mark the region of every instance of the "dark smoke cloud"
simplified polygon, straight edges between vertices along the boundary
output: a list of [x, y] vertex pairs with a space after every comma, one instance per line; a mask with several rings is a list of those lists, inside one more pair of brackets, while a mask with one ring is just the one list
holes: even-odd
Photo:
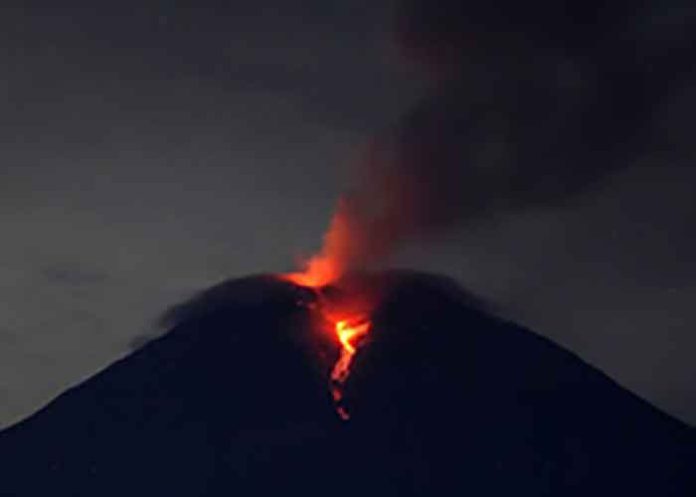
[[565, 0], [490, 0], [485, 2], [405, 0], [397, 10], [394, 33], [402, 58], [419, 68], [432, 81], [431, 92], [399, 122], [370, 145], [363, 161], [359, 186], [342, 203], [344, 223], [351, 224], [352, 244], [341, 257], [359, 265], [380, 260], [396, 249], [401, 242], [447, 229], [486, 215], [538, 207], [560, 206], [589, 190], [614, 173], [635, 163], [650, 139], [654, 111], [664, 98], [686, 83], [693, 58], [692, 9], [670, 10], [670, 18], [654, 7], [637, 8], [635, 1]]

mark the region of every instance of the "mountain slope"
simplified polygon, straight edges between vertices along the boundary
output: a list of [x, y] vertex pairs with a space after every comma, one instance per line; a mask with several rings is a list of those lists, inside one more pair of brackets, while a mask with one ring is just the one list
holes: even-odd
[[266, 276], [227, 281], [169, 313], [170, 331], [60, 396], [35, 415], [0, 433], [0, 496], [86, 495], [148, 495], [177, 496], [260, 495], [302, 491], [306, 495], [353, 495], [359, 493], [390, 495], [605, 495], [630, 492], [636, 495], [696, 495], [694, 430], [665, 415], [563, 349], [536, 334], [493, 316], [455, 284], [442, 278], [407, 271], [371, 275], [387, 290], [374, 314], [370, 342], [358, 352], [345, 392], [352, 419], [345, 424], [335, 415], [327, 388], [328, 370], [339, 352], [336, 342], [315, 330], [307, 306], [316, 299], [312, 292]]

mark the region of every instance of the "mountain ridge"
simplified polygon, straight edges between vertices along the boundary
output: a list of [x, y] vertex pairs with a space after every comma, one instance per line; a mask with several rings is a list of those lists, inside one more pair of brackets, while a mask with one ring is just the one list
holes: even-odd
[[163, 322], [170, 330], [63, 394], [26, 420], [0, 432], [0, 495], [176, 495], [271, 494], [283, 489], [315, 494], [351, 495], [365, 490], [386, 495], [446, 495], [456, 491], [479, 495], [525, 491], [533, 495], [597, 495], [631, 491], [640, 495], [690, 495], [694, 488], [694, 429], [661, 412], [554, 342], [491, 314], [483, 303], [447, 278], [407, 271], [394, 271], [359, 277], [371, 287], [379, 284], [382, 296], [372, 315], [373, 328], [367, 344], [359, 349], [344, 393], [352, 418], [343, 423], [334, 411], [328, 389], [328, 371], [340, 351], [335, 340], [313, 327], [310, 308], [317, 294], [268, 274], [229, 280], [168, 311]]

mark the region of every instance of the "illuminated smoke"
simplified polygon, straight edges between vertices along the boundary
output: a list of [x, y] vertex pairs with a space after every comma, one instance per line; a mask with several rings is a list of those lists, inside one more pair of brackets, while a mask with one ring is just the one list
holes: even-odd
[[320, 286], [338, 280], [344, 273], [381, 264], [408, 242], [421, 240], [485, 216], [534, 208], [556, 207], [595, 187], [610, 175], [633, 164], [647, 135], [654, 106], [668, 90], [666, 71], [654, 71], [655, 63], [688, 65], [683, 52], [665, 61], [666, 46], [648, 60], [638, 49], [637, 25], [643, 13], [629, 0], [533, 0], [529, 2], [490, 0], [486, 2], [403, 0], [396, 16], [395, 35], [402, 56], [420, 67], [433, 84], [429, 94], [392, 127], [373, 139], [356, 167], [357, 185], [340, 199], [319, 253], [308, 260], [296, 281], [309, 286]]
[[[430, 93], [393, 126], [372, 140], [356, 167], [357, 185], [339, 199], [320, 250], [287, 279], [320, 292], [325, 286], [339, 284], [346, 274], [384, 263], [405, 244], [430, 237], [485, 216], [541, 207], [557, 207], [594, 187], [612, 173], [632, 165], [639, 158], [650, 135], [654, 109], [691, 68], [696, 44], [687, 42], [694, 34], [651, 46], [638, 28], [646, 14], [628, 0], [529, 0], [490, 0], [483, 2], [444, 0], [405, 0], [398, 11], [395, 34], [402, 56], [421, 68], [433, 84]], [[369, 311], [329, 319], [342, 351], [331, 375], [332, 391], [340, 416], [347, 417], [342, 402], [342, 391], [355, 355], [355, 343], [341, 335], [347, 330], [362, 337], [370, 331]]]

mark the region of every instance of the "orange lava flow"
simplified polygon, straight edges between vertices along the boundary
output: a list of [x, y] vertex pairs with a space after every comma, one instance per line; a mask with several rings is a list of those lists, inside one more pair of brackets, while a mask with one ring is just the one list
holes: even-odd
[[355, 353], [357, 342], [367, 334], [371, 327], [370, 321], [362, 318], [347, 320], [341, 320], [335, 323], [336, 334], [342, 346], [340, 355], [331, 372], [331, 381], [332, 385], [331, 392], [339, 416], [344, 420], [348, 420], [350, 416], [346, 408], [342, 405], [343, 393], [343, 385], [348, 378]]
[[342, 420], [348, 420], [350, 416], [347, 409], [343, 403], [344, 393], [344, 386], [350, 374], [354, 357], [361, 342], [369, 334], [372, 324], [366, 312], [353, 309], [347, 304], [329, 302], [322, 294], [325, 273], [313, 274], [309, 271], [302, 273], [294, 273], [283, 275], [284, 278], [298, 285], [315, 289], [318, 295], [317, 306], [312, 308], [319, 316], [322, 327], [326, 326], [330, 328], [341, 347], [339, 357], [331, 369], [330, 378], [330, 391], [337, 413]]
[[348, 419], [349, 415], [343, 403], [344, 384], [348, 378], [357, 348], [365, 336], [369, 333], [371, 326], [367, 310], [371, 305], [363, 305], [369, 300], [366, 295], [354, 295], [342, 302], [329, 300], [322, 292], [324, 288], [340, 281], [347, 271], [359, 245], [356, 239], [356, 231], [345, 202], [340, 202], [332, 218], [320, 251], [304, 263], [301, 271], [283, 275], [283, 278], [297, 285], [315, 290], [318, 298], [315, 309], [323, 326], [328, 325], [341, 347], [339, 356], [330, 373], [330, 390], [338, 415], [344, 420]]
[[342, 320], [337, 322], [335, 327], [337, 335], [345, 351], [351, 355], [355, 354], [356, 350], [352, 342], [354, 340], [360, 339], [363, 336], [370, 330], [370, 321], [362, 320], [355, 322], [355, 320]]

